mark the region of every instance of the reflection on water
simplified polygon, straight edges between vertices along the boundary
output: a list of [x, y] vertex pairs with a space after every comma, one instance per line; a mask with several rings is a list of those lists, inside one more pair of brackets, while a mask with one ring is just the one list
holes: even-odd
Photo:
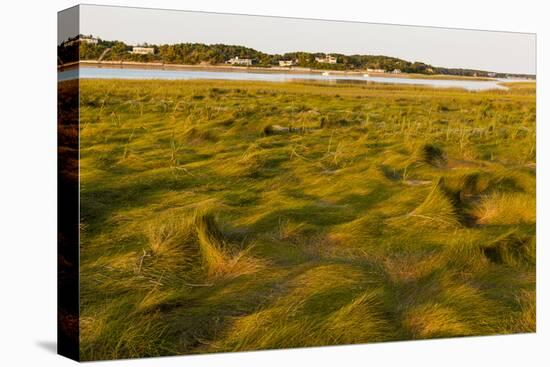
[[324, 75], [312, 73], [266, 73], [231, 71], [175, 70], [166, 70], [104, 67], [99, 68], [93, 67], [80, 67], [79, 70], [74, 69], [58, 72], [58, 81], [80, 78], [121, 79], [156, 79], [179, 80], [207, 79], [265, 81], [277, 82], [296, 81], [309, 81], [333, 83], [366, 83], [370, 82], [394, 84], [429, 86], [439, 88], [461, 88], [471, 91], [478, 91], [496, 89], [508, 89], [504, 86], [499, 84], [502, 80], [487, 81], [473, 80], [433, 79], [422, 79], [387, 77], [383, 77], [352, 75]]

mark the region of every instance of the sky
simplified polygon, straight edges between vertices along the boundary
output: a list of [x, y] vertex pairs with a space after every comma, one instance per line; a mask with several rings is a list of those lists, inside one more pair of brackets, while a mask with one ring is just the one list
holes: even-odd
[[[297, 51], [351, 54], [382, 55], [397, 57], [405, 60], [423, 62], [436, 66], [466, 68], [508, 73], [536, 74], [536, 38], [534, 34], [395, 25], [258, 16], [237, 15], [180, 11], [88, 5], [81, 5], [80, 10], [80, 33], [93, 35], [106, 40], [118, 40], [134, 45], [146, 42], [152, 44], [195, 43], [213, 44], [218, 43], [246, 46], [267, 53], [281, 53]], [[74, 34], [69, 34], [74, 27], [59, 27], [58, 43]], [[60, 24], [64, 24], [63, 13], [60, 13]]]

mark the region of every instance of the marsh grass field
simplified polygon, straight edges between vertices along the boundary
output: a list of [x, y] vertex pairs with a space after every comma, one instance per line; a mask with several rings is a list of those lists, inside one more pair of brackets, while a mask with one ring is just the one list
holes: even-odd
[[513, 83], [507, 91], [468, 92], [456, 89], [434, 89], [409, 86], [215, 81], [80, 80], [81, 299], [80, 340], [83, 360], [254, 350], [525, 332], [535, 332], [535, 277], [536, 177], [535, 84]]

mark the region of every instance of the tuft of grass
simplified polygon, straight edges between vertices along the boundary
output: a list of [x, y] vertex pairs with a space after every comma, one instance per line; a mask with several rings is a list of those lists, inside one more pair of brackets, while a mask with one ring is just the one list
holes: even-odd
[[215, 276], [223, 274], [229, 265], [229, 256], [227, 248], [228, 246], [224, 241], [213, 215], [207, 212], [205, 213], [200, 211], [195, 214], [193, 224], [195, 228], [199, 247], [203, 264], [209, 276]]
[[164, 219], [161, 221], [154, 221], [148, 224], [145, 230], [145, 234], [149, 248], [153, 254], [158, 256], [172, 252], [184, 242], [189, 235], [189, 227], [185, 221], [186, 220]]
[[438, 167], [444, 167], [447, 162], [447, 157], [443, 149], [438, 146], [431, 144], [426, 144], [421, 147], [420, 154], [423, 160], [427, 163], [433, 166]]
[[536, 296], [534, 291], [523, 291], [518, 297], [518, 302], [520, 306], [520, 314], [517, 330], [514, 330], [514, 332], [536, 332]]
[[484, 196], [478, 206], [474, 209], [473, 213], [479, 224], [504, 225], [511, 225], [525, 223], [535, 223], [536, 219], [536, 203], [535, 198], [532, 194], [516, 193], [497, 193]]
[[207, 279], [228, 278], [236, 277], [240, 275], [252, 273], [260, 269], [264, 265], [261, 261], [250, 256], [249, 252], [252, 246], [244, 249], [228, 240], [219, 226], [215, 216], [208, 207], [200, 207], [178, 219], [172, 218], [152, 221], [147, 227], [145, 232], [148, 242], [150, 253], [145, 250], [139, 260], [138, 273], [151, 264], [166, 271], [175, 272], [186, 272], [190, 274], [200, 268], [206, 275]]
[[346, 297], [340, 288], [343, 284], [348, 286], [359, 285], [364, 276], [353, 267], [332, 265], [317, 267], [307, 270], [292, 281], [293, 288], [287, 293], [279, 297], [266, 307], [250, 314], [236, 319], [222, 339], [216, 343], [217, 348], [235, 350], [247, 350], [254, 346], [258, 346], [263, 349], [315, 346], [337, 343], [349, 343], [372, 342], [396, 339], [397, 335], [394, 327], [388, 319], [384, 311], [384, 296], [382, 290], [370, 289], [351, 297]]
[[426, 226], [445, 227], [456, 227], [460, 224], [455, 207], [451, 200], [447, 197], [441, 187], [441, 181], [439, 181], [433, 185], [429, 193], [423, 202], [407, 215], [408, 218], [413, 219], [413, 223]]
[[535, 242], [533, 238], [529, 236], [521, 236], [516, 229], [513, 230], [498, 237], [488, 244], [483, 247], [483, 253], [489, 260], [495, 263], [513, 266], [520, 266], [524, 264], [535, 264], [536, 252]]
[[193, 274], [192, 270], [198, 258], [198, 254], [191, 244], [192, 238], [192, 232], [187, 218], [177, 219], [171, 218], [167, 219], [163, 218], [162, 220], [152, 220], [145, 228], [144, 233], [147, 240], [148, 248], [139, 253], [135, 270], [136, 274], [147, 276], [149, 273], [156, 274], [168, 271], [171, 276], [185, 276]]
[[294, 222], [286, 218], [279, 218], [277, 232], [277, 239], [284, 241], [293, 241], [293, 242], [301, 240], [301, 235], [306, 226], [304, 223], [300, 223]]
[[403, 324], [410, 334], [412, 338], [417, 339], [435, 338], [442, 337], [471, 335], [472, 331], [470, 327], [461, 320], [460, 315], [454, 310], [437, 303], [426, 303], [410, 309], [403, 315]]
[[262, 261], [249, 256], [250, 247], [244, 250], [238, 249], [235, 245], [231, 245], [224, 237], [213, 214], [207, 211], [199, 209], [194, 215], [193, 223], [201, 256], [203, 266], [209, 278], [231, 278], [258, 271], [263, 265]]
[[383, 295], [380, 290], [372, 290], [365, 292], [354, 299], [349, 303], [333, 313], [326, 319], [326, 333], [331, 343], [338, 344], [366, 343], [391, 340], [399, 338], [395, 328], [385, 314], [385, 305], [383, 301]]
[[239, 157], [233, 158], [225, 162], [224, 166], [220, 170], [220, 172], [233, 176], [240, 177], [253, 177], [258, 175], [261, 173], [267, 162], [266, 158], [261, 147], [256, 144], [251, 144]]

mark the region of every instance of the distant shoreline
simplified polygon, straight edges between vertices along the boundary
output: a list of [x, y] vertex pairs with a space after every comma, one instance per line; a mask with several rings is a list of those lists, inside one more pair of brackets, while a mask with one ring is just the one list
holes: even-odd
[[394, 78], [400, 78], [458, 80], [462, 80], [497, 81], [497, 78], [460, 76], [439, 74], [434, 75], [399, 73], [377, 73], [365, 71], [351, 71], [335, 70], [317, 69], [298, 67], [269, 67], [271, 68], [249, 66], [245, 67], [228, 65], [201, 65], [179, 64], [171, 64], [151, 62], [114, 61], [81, 60], [81, 61], [58, 65], [58, 70], [63, 71], [73, 69], [79, 66], [92, 67], [98, 68], [105, 67], [114, 67], [130, 69], [176, 70], [183, 70], [233, 72], [266, 73], [311, 74], [320, 74], [327, 73], [334, 75], [362, 76], [366, 74], [370, 76]]

